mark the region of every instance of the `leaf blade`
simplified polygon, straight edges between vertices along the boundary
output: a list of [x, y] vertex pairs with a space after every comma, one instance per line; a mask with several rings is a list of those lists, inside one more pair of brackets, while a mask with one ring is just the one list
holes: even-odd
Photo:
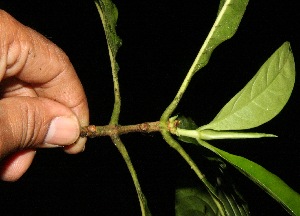
[[116, 55], [118, 50], [122, 44], [122, 42], [121, 38], [117, 35], [116, 30], [117, 23], [118, 17], [118, 12], [117, 8], [113, 2], [109, 0], [95, 0], [95, 3], [101, 18], [103, 25], [105, 33], [108, 46], [115, 61]]
[[284, 207], [290, 214], [295, 215], [300, 215], [300, 195], [292, 189], [282, 180], [278, 177], [261, 166], [243, 157], [231, 154], [215, 147], [202, 140], [198, 139], [199, 144], [212, 151], [231, 164], [247, 177], [262, 188], [264, 190], [277, 201], [284, 206]]
[[216, 131], [208, 129], [206, 130], [197, 130], [199, 135], [199, 138], [203, 140], [207, 140], [226, 139], [243, 139], [254, 138], [273, 137], [277, 137], [276, 135], [263, 133], [245, 132], [227, 131]]
[[116, 60], [116, 57], [118, 50], [122, 44], [121, 38], [117, 35], [116, 30], [117, 23], [118, 17], [118, 11], [116, 5], [110, 0], [94, 0], [96, 6], [101, 19], [105, 34], [108, 47], [109, 54], [111, 65], [113, 79], [114, 89], [114, 94], [115, 98], [113, 111], [111, 117], [110, 124], [118, 124], [121, 106], [121, 100], [119, 84], [118, 78], [119, 66]]
[[190, 70], [193, 73], [195, 73], [207, 64], [213, 51], [218, 45], [227, 40], [231, 38], [236, 32], [239, 25], [244, 14], [249, 0], [221, 0], [219, 6], [217, 17], [212, 27], [197, 56], [192, 65]]
[[295, 81], [295, 65], [289, 42], [285, 42], [280, 48], [276, 50], [272, 56], [267, 60], [254, 77], [250, 80], [246, 86], [227, 103], [210, 123], [201, 127], [201, 129], [226, 130], [241, 130], [256, 127], [270, 120], [280, 112], [287, 102], [292, 92]]

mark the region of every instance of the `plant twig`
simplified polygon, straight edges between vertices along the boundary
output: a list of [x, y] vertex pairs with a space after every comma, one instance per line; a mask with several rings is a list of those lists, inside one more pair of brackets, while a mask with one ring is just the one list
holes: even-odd
[[139, 183], [137, 175], [125, 146], [118, 135], [113, 135], [115, 136], [111, 136], [111, 138], [113, 142], [118, 149], [122, 156], [128, 168], [134, 183], [139, 200], [142, 213], [142, 216], [151, 216], [151, 213], [148, 207], [146, 198], [141, 189], [140, 183]]
[[[157, 132], [161, 131], [160, 122], [158, 121], [154, 121], [156, 122], [146, 122], [138, 124], [132, 125], [124, 125], [126, 126], [118, 125], [112, 125], [98, 126], [92, 125], [86, 126], [81, 128], [81, 132], [80, 135], [82, 137], [87, 137], [92, 138], [102, 136], [109, 136], [120, 135], [130, 133], [148, 133]], [[173, 121], [169, 121], [168, 124], [168, 130], [172, 133], [177, 126], [179, 122], [180, 121], [177, 120]]]

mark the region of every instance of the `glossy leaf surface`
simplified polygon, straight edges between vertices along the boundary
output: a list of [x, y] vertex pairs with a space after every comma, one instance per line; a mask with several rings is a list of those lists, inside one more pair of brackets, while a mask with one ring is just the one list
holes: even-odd
[[291, 94], [295, 80], [295, 65], [293, 55], [289, 43], [285, 42], [264, 64], [257, 73], [244, 88], [227, 103], [213, 120], [213, 121], [206, 125], [200, 127], [201, 130], [205, 129], [222, 130], [241, 130], [256, 127], [270, 120], [280, 112], [287, 102]]
[[202, 140], [198, 139], [199, 144], [209, 149], [227, 161], [235, 167], [242, 173], [258, 185], [276, 200], [283, 205], [288, 212], [293, 215], [300, 215], [300, 195], [292, 189], [282, 180], [278, 177], [261, 166], [245, 158], [228, 153], [213, 146]]

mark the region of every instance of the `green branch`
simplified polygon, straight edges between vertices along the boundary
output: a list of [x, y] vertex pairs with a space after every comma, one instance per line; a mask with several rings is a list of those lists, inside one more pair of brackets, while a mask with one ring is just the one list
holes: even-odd
[[142, 213], [142, 216], [151, 216], [150, 210], [149, 209], [147, 205], [147, 201], [143, 193], [142, 192], [141, 187], [139, 183], [137, 175], [130, 158], [128, 153], [124, 145], [120, 139], [119, 136], [111, 136], [111, 138], [113, 142], [121, 154], [128, 168], [134, 183], [138, 197]]

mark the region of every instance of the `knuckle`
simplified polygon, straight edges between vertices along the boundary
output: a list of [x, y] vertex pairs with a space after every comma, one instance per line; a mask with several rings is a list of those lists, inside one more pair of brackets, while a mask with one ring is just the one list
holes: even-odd
[[36, 106], [31, 106], [33, 105], [25, 102], [21, 105], [20, 109], [22, 110], [22, 118], [21, 116], [22, 121], [19, 121], [21, 125], [20, 138], [20, 142], [23, 146], [21, 147], [25, 148], [29, 148], [34, 146], [38, 143], [40, 143], [43, 139], [41, 132], [43, 128], [43, 119], [42, 121], [43, 116], [40, 109], [37, 109]]

